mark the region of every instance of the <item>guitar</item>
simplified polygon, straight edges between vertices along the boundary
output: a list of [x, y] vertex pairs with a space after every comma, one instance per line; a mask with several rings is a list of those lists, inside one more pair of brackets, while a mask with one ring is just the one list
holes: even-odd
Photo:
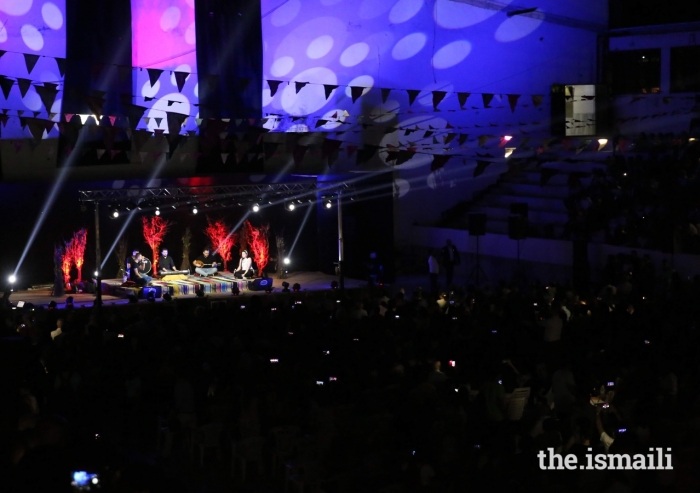
[[216, 262], [210, 263], [205, 263], [202, 261], [197, 259], [193, 261], [193, 265], [196, 267], [202, 268], [203, 267], [214, 267], [216, 266]]

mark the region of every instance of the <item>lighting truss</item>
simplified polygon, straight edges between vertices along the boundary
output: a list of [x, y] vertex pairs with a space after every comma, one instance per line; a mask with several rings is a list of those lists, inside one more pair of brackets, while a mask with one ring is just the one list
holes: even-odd
[[278, 200], [308, 196], [317, 193], [325, 193], [334, 194], [350, 188], [349, 184], [342, 182], [300, 182], [296, 183], [284, 183], [237, 185], [182, 187], [144, 188], [85, 190], [79, 191], [79, 202], [108, 203], [114, 203], [131, 201], [146, 202], [158, 201], [162, 203], [171, 202], [188, 202], [202, 200], [209, 200], [234, 199], [240, 202], [256, 202], [262, 199], [267, 200]]

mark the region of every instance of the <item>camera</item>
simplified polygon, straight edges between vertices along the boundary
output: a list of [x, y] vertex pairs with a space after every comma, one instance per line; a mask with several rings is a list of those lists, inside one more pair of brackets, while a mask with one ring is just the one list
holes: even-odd
[[323, 386], [324, 384], [324, 382], [322, 381], [316, 381], [316, 385], [319, 386]]
[[279, 362], [279, 360], [275, 358], [271, 359], [270, 358], [270, 363], [273, 363], [274, 364]]

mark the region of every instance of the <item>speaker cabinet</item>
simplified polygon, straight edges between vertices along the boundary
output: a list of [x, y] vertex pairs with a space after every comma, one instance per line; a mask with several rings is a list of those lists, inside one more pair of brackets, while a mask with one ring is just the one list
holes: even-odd
[[528, 203], [524, 202], [519, 202], [515, 203], [510, 203], [510, 214], [515, 215], [520, 215], [527, 218], [529, 210]]
[[486, 225], [486, 214], [482, 213], [469, 213], [468, 217], [469, 233], [470, 236], [481, 236], [485, 235], [486, 231], [485, 227]]
[[528, 222], [528, 218], [520, 215], [510, 215], [508, 221], [508, 234], [510, 239], [517, 240], [527, 239]]
[[263, 278], [261, 279], [256, 279], [249, 282], [248, 289], [252, 291], [265, 291], [269, 289], [272, 289], [273, 285], [273, 278]]

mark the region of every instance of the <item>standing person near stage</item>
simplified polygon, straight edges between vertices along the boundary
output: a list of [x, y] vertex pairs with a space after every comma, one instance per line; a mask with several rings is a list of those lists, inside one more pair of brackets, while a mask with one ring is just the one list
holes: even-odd
[[158, 261], [158, 269], [161, 275], [171, 273], [169, 272], [177, 271], [174, 261], [170, 256], [167, 248], [163, 248], [161, 251], [161, 255]]
[[127, 270], [129, 273], [130, 280], [141, 286], [147, 285], [152, 281], [152, 277], [147, 274], [148, 270], [146, 267], [146, 260], [138, 250], [134, 250], [131, 257], [127, 261]]
[[439, 264], [437, 259], [438, 255], [437, 251], [433, 251], [430, 256], [428, 260], [431, 295], [437, 295], [438, 289]]
[[441, 252], [442, 258], [442, 264], [445, 270], [446, 278], [446, 287], [449, 289], [453, 282], [454, 266], [459, 265], [460, 263], [460, 257], [459, 252], [455, 246], [452, 243], [450, 239], [448, 239], [445, 246], [443, 247]]
[[193, 265], [195, 265], [195, 272], [203, 277], [207, 277], [215, 275], [218, 271], [218, 263], [216, 257], [210, 254], [210, 247], [204, 247], [203, 254], [193, 261]]
[[252, 259], [248, 257], [248, 253], [245, 249], [241, 253], [241, 257], [238, 264], [237, 268], [234, 272], [234, 276], [239, 279], [247, 277], [253, 277], [254, 273], [252, 267]]

